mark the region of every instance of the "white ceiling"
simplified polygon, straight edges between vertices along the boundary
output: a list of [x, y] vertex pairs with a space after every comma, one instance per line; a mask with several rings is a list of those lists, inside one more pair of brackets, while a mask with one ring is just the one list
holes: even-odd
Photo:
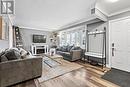
[[14, 0], [16, 1], [15, 8], [15, 25], [25, 28], [32, 29], [43, 30], [48, 31], [52, 31], [60, 29], [64, 26], [71, 24], [76, 21], [89, 18], [89, 16], [91, 16], [90, 12], [91, 8], [94, 8], [96, 2], [96, 8], [100, 9], [104, 13], [109, 16], [125, 10], [128, 10], [130, 7], [130, 0], [118, 0], [120, 1], [113, 3], [107, 1], [109, 0]]
[[95, 5], [96, 0], [14, 0], [16, 1], [15, 10], [16, 8], [15, 15], [15, 25], [26, 28], [36, 29], [40, 29], [48, 31], [51, 31], [59, 29], [63, 26], [81, 19], [85, 18], [90, 15], [90, 8], [93, 8]]
[[130, 10], [130, 0], [119, 0], [116, 2], [109, 2], [113, 0], [97, 0], [96, 7], [97, 8], [104, 12], [107, 16], [111, 16], [122, 12]]

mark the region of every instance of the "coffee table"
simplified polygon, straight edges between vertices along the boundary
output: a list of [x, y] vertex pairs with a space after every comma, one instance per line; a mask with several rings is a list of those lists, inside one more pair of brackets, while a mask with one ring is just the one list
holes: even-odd
[[56, 65], [61, 65], [62, 63], [56, 60], [59, 59], [57, 60], [62, 60], [63, 58], [63, 56], [56, 54], [52, 56], [48, 54], [44, 54], [44, 56], [48, 58], [46, 58], [45, 57], [44, 64], [45, 63], [52, 68], [51, 64], [52, 66], [51, 62], [55, 63], [53, 64], [59, 63]]

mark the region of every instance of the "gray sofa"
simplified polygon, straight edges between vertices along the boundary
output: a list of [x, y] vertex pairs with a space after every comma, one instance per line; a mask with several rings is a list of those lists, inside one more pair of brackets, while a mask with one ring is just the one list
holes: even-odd
[[56, 52], [57, 50], [57, 54], [58, 54], [62, 55], [65, 60], [71, 61], [75, 61], [81, 59], [82, 55], [82, 49], [80, 47], [68, 46], [65, 46], [57, 48]]
[[41, 76], [42, 74], [42, 58], [40, 57], [26, 56], [26, 58], [22, 59], [9, 60], [4, 62], [1, 61], [0, 64], [0, 87], [4, 87], [16, 84], [22, 82], [36, 78]]

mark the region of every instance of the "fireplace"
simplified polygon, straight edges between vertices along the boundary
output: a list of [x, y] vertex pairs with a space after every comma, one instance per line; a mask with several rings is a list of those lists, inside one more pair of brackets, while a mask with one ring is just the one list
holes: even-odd
[[34, 45], [34, 44], [31, 46], [32, 50], [32, 54], [35, 55], [44, 53], [48, 53], [48, 45]]

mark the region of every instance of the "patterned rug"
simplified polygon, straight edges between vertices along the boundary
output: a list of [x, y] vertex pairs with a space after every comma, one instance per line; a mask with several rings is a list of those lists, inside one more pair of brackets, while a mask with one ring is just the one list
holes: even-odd
[[45, 57], [47, 58], [43, 60], [45, 64], [46, 64], [50, 67], [52, 68], [56, 67], [60, 65], [60, 63], [50, 58]]

